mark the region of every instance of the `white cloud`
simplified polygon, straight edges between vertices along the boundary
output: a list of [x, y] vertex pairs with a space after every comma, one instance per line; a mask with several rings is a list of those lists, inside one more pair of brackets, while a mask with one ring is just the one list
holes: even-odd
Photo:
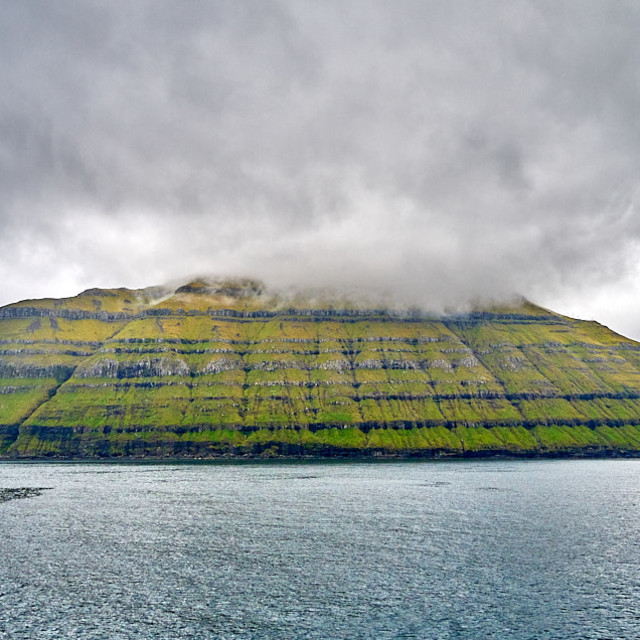
[[0, 303], [41, 295], [65, 295], [90, 286], [144, 286], [203, 272], [253, 274], [278, 284], [337, 286], [395, 293], [397, 297], [436, 308], [477, 298], [497, 298], [514, 292], [607, 319], [611, 308], [619, 309], [612, 324], [637, 332], [636, 274], [640, 221], [638, 214], [640, 72], [638, 68], [640, 9], [635, 2], [517, 0], [510, 2], [476, 0], [313, 2], [287, 0], [246, 3], [99, 2], [34, 2], [2, 4], [0, 26], [0, 192]]

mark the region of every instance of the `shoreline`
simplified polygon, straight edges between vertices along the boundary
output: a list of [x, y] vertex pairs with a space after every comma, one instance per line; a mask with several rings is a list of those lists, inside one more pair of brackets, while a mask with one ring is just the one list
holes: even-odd
[[373, 455], [362, 455], [362, 453], [348, 453], [337, 455], [234, 455], [230, 454], [203, 456], [155, 456], [151, 455], [111, 456], [0, 456], [0, 463], [23, 463], [27, 464], [48, 463], [141, 464], [235, 464], [313, 464], [360, 463], [369, 464], [395, 462], [399, 463], [412, 462], [514, 461], [531, 460], [592, 460], [596, 459], [611, 460], [619, 459], [623, 460], [640, 459], [640, 451], [573, 451], [516, 453], [481, 451], [462, 454], [439, 454], [424, 455], [412, 453], [389, 453]]

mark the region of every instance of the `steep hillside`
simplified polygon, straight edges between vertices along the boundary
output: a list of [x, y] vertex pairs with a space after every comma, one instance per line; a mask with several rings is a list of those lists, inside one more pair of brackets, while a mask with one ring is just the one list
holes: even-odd
[[70, 299], [26, 301], [0, 308], [0, 454], [7, 456], [76, 456], [270, 454], [363, 455], [397, 452], [418, 455], [477, 455], [489, 453], [614, 455], [640, 453], [640, 344], [620, 336], [597, 323], [572, 320], [524, 302], [515, 306], [440, 317], [426, 317], [416, 312], [365, 309], [332, 301], [303, 298], [282, 300], [264, 293], [259, 283], [246, 281], [199, 281], [177, 288], [90, 290]]

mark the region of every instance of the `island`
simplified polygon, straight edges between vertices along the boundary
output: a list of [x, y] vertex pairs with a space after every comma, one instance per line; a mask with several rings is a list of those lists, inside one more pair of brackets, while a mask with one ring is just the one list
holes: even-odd
[[640, 344], [595, 322], [571, 319], [520, 299], [504, 304], [436, 314], [416, 308], [374, 307], [331, 296], [274, 293], [256, 280], [201, 278], [177, 287], [90, 289], [72, 298], [27, 300], [0, 308], [0, 459], [59, 458], [70, 459], [160, 458], [385, 457], [570, 456], [640, 456]]

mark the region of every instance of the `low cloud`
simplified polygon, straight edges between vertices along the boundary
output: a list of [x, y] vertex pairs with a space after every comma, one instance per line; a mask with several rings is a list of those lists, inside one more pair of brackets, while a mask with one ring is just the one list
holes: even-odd
[[558, 300], [622, 283], [638, 264], [640, 101], [640, 9], [636, 2], [552, 1], [351, 1], [159, 2], [36, 1], [0, 3], [0, 232], [0, 274], [4, 283], [1, 304], [28, 297], [71, 294], [90, 286], [145, 286], [199, 273], [253, 275], [277, 286], [332, 287], [361, 290], [436, 309], [480, 299], [501, 299], [517, 293], [543, 300]]

